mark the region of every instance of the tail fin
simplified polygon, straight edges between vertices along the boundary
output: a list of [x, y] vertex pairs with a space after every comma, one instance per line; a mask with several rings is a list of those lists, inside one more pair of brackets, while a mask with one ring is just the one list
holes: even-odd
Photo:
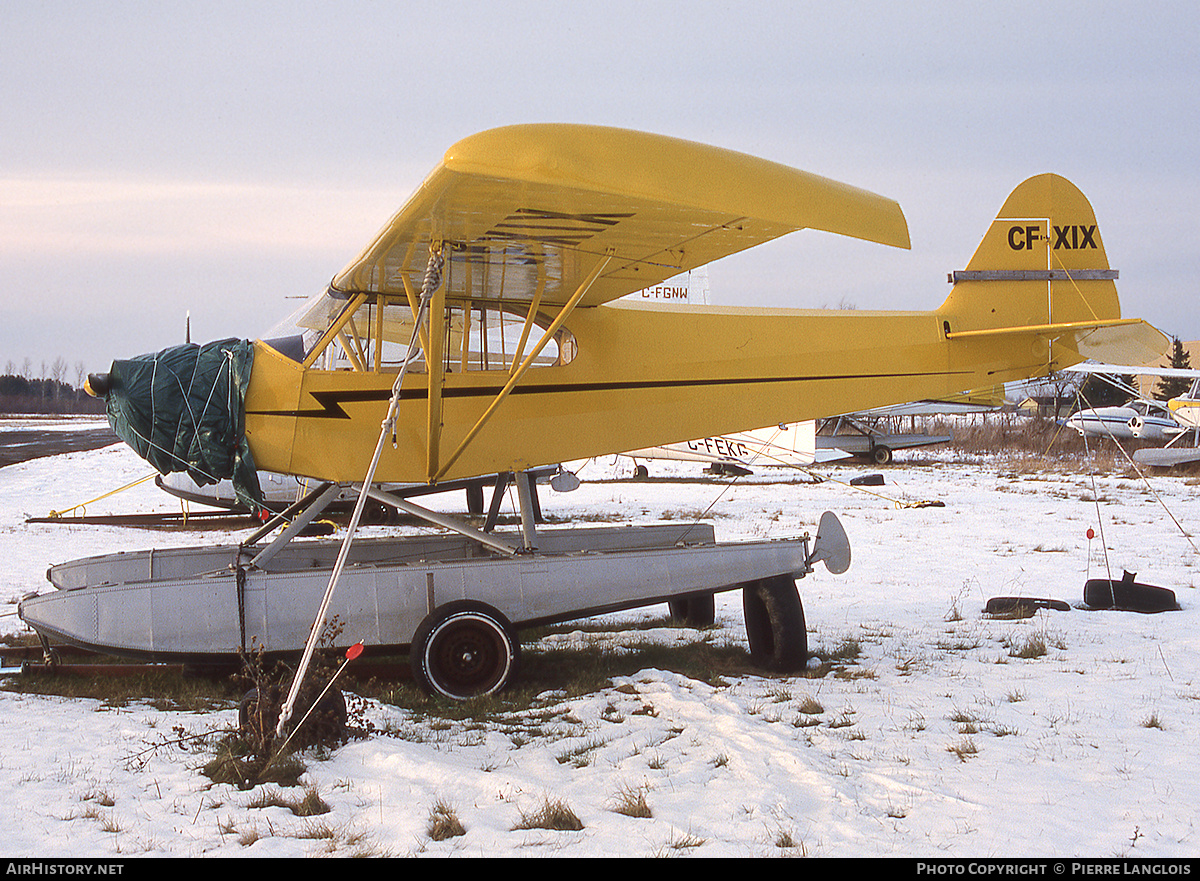
[[949, 276], [954, 286], [939, 312], [948, 339], [1018, 333], [1032, 334], [1047, 343], [1047, 368], [1056, 369], [1087, 358], [1117, 354], [1109, 345], [1117, 338], [1123, 345], [1129, 342], [1149, 360], [1159, 355], [1163, 336], [1140, 320], [1122, 320], [1115, 282], [1118, 272], [1110, 268], [1093, 209], [1084, 194], [1065, 178], [1050, 173], [1028, 179], [1011, 192], [965, 269]]

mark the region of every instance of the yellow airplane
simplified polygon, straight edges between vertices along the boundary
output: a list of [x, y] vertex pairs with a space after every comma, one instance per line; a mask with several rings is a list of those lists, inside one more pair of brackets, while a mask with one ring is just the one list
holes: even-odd
[[[1040, 375], [1092, 357], [1153, 357], [1163, 350], [1165, 337], [1138, 319], [1124, 319], [1092, 207], [1075, 185], [1052, 173], [1030, 178], [1012, 192], [940, 308], [929, 311], [812, 310], [642, 304], [618, 298], [731, 254], [807, 227], [908, 249], [908, 224], [894, 200], [745, 154], [653, 134], [583, 125], [521, 125], [485, 131], [458, 142], [372, 242], [302, 312], [302, 338], [254, 342], [243, 408], [233, 407], [236, 424], [244, 417], [243, 457], [260, 469], [339, 482], [362, 481], [399, 375], [394, 434], [379, 456], [376, 482], [427, 483], [506, 472], [928, 398]], [[96, 384], [121, 408], [123, 361]]]
[[[253, 498], [258, 469], [324, 481], [276, 540], [260, 549], [271, 522], [237, 546], [112, 555], [58, 565], [47, 574], [58, 590], [23, 598], [18, 613], [44, 637], [149, 658], [228, 657], [256, 641], [270, 652], [305, 652], [278, 725], [282, 731], [327, 615], [345, 622], [345, 636], [379, 647], [405, 646], [422, 687], [453, 697], [492, 693], [513, 676], [520, 627], [664, 601], [687, 602], [686, 617], [711, 620], [713, 593], [741, 587], [751, 655], [783, 671], [803, 665], [808, 650], [803, 612], [794, 581], [821, 559], [837, 575], [849, 566], [849, 542], [833, 514], [822, 515], [816, 538], [717, 545], [710, 525], [550, 531], [536, 539], [529, 521], [529, 481], [518, 481], [524, 545], [468, 530], [428, 510], [420, 515], [497, 552], [489, 557], [466, 551], [458, 538], [392, 538], [351, 551], [350, 539], [367, 494], [391, 504], [388, 493], [364, 490], [342, 547], [289, 542], [343, 484], [441, 484], [482, 475], [506, 476], [538, 467], [959, 393], [1043, 374], [1090, 358], [1145, 362], [1164, 351], [1167, 338], [1138, 319], [1123, 318], [1092, 207], [1076, 186], [1051, 173], [1031, 178], [1014, 189], [940, 308], [928, 311], [799, 310], [628, 302], [621, 297], [793, 231], [815, 229], [908, 249], [908, 225], [895, 201], [840, 183], [729, 150], [628, 130], [575, 125], [525, 125], [486, 131], [458, 142], [372, 242], [294, 317], [299, 334], [180, 347], [123, 362], [88, 380], [92, 392], [105, 394], [113, 428], [162, 472], [185, 470], [202, 484], [231, 476]], [[320, 605], [311, 627], [304, 612]]]

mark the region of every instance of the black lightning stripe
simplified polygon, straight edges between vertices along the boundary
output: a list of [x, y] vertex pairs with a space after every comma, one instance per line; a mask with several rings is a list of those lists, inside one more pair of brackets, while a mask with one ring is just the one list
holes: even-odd
[[[512, 395], [567, 394], [603, 391], [635, 391], [668, 388], [721, 387], [725, 386], [800, 383], [855, 380], [859, 381], [957, 375], [966, 371], [933, 371], [921, 373], [885, 373], [721, 379], [634, 381], [568, 384], [530, 384], [513, 388]], [[361, 390], [334, 390], [309, 393], [321, 407], [301, 410], [270, 410], [248, 411], [246, 415], [308, 418], [351, 419], [342, 404], [384, 402], [391, 398], [391, 388]], [[442, 394], [443, 399], [458, 398], [490, 397], [500, 393], [502, 386], [444, 388]], [[427, 389], [401, 390], [400, 400], [422, 400], [427, 398]]]

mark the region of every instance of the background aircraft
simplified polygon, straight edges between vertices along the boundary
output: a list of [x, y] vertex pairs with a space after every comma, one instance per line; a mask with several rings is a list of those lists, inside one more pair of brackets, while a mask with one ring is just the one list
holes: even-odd
[[[1162, 403], [1141, 398], [1119, 408], [1098, 408], [1077, 414], [1076, 431], [1086, 426], [1088, 436], [1100, 436], [1106, 426], [1112, 429], [1111, 433], [1104, 431], [1102, 435], [1120, 439], [1135, 439], [1167, 442], [1163, 448], [1145, 448], [1134, 451], [1133, 460], [1141, 464], [1166, 467], [1200, 461], [1200, 397], [1200, 369], [1121, 365], [1087, 362], [1067, 368], [1069, 372], [1094, 375], [1108, 378], [1139, 375], [1193, 380], [1188, 392]], [[1193, 442], [1191, 447], [1185, 446], [1188, 438]], [[1127, 415], [1128, 419], [1122, 423], [1122, 418]]]
[[804, 468], [819, 462], [847, 458], [850, 454], [836, 449], [820, 450], [817, 445], [815, 420], [801, 422], [693, 440], [623, 453], [635, 461], [635, 477], [646, 477], [647, 468], [636, 460], [646, 459], [701, 462], [708, 463], [708, 473], [729, 475], [748, 474], [753, 466], [774, 466]]
[[1130, 440], [1134, 439], [1160, 441], [1172, 440], [1186, 430], [1172, 416], [1166, 404], [1145, 399], [1138, 399], [1119, 406], [1080, 409], [1065, 420], [1065, 424], [1082, 435], [1093, 437]]

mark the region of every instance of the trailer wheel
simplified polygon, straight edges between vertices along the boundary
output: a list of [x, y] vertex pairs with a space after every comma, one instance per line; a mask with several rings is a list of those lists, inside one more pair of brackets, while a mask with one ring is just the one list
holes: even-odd
[[876, 446], [873, 450], [871, 455], [874, 462], [879, 465], [885, 465], [891, 463], [893, 456], [892, 451], [887, 446]]
[[428, 694], [463, 700], [498, 693], [515, 676], [519, 661], [519, 644], [506, 617], [496, 609], [484, 603], [466, 600], [449, 603], [429, 614], [416, 630], [410, 651], [410, 664], [415, 681]]
[[691, 627], [701, 628], [713, 625], [715, 621], [715, 595], [711, 593], [675, 598], [668, 601], [670, 615], [674, 621]]
[[748, 583], [743, 589], [743, 608], [751, 658], [754, 663], [774, 672], [788, 673], [803, 670], [807, 661], [807, 635], [803, 608], [794, 580], [784, 575]]

